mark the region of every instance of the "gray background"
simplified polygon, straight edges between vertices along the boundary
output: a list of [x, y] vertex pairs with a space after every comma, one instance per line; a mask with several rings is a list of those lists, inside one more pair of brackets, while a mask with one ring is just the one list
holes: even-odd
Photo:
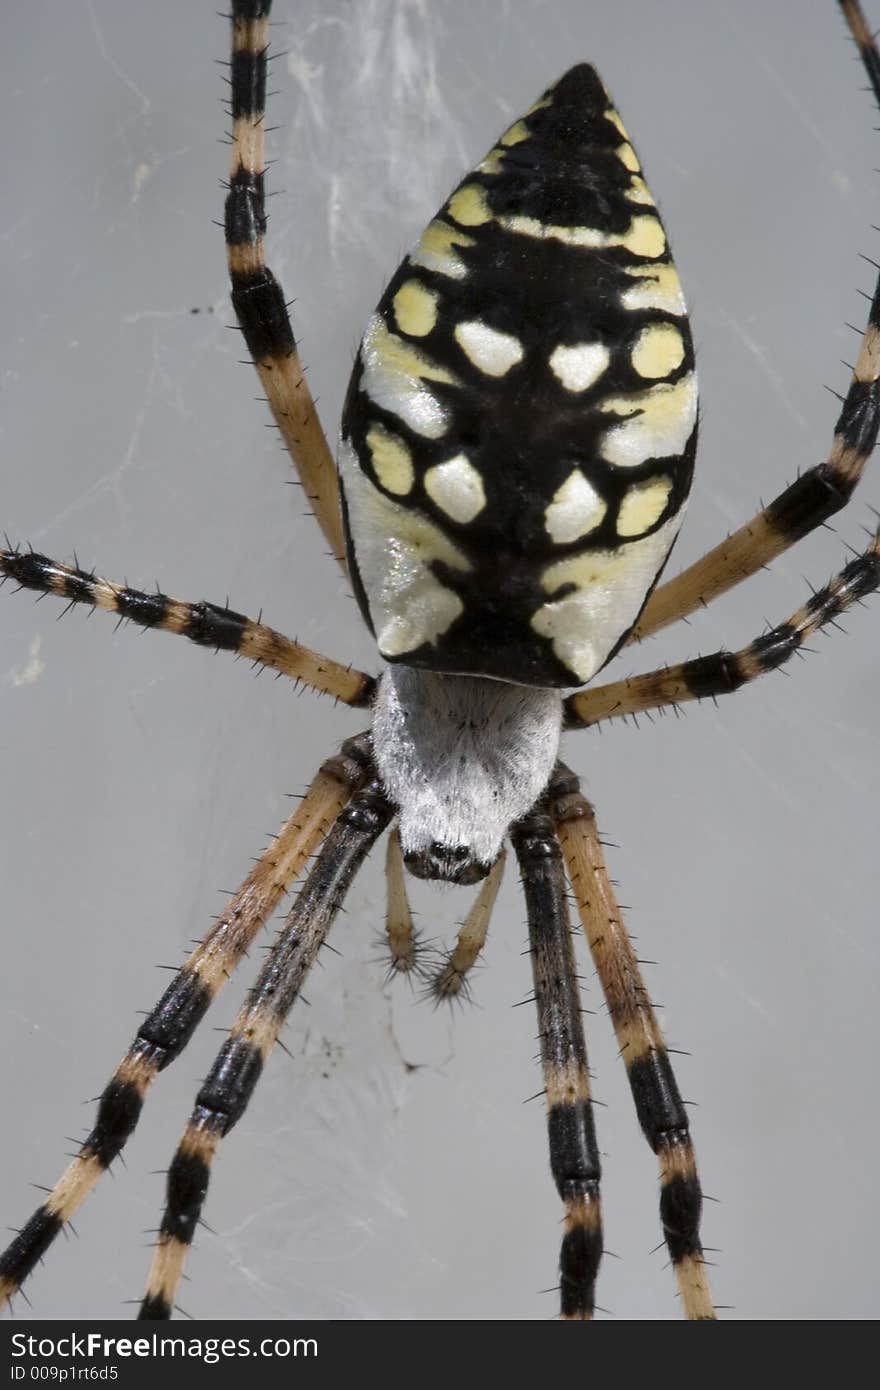
[[[871, 272], [856, 252], [877, 253], [876, 118], [833, 3], [468, 3], [305, 0], [278, 5], [274, 78], [271, 258], [296, 302], [296, 325], [331, 434], [361, 327], [401, 254], [467, 164], [569, 63], [587, 57], [601, 65], [662, 205], [694, 314], [705, 423], [695, 496], [672, 569], [698, 555], [828, 448], [837, 407], [821, 383], [843, 390]], [[289, 477], [229, 320], [216, 179], [225, 172], [219, 69], [228, 38], [212, 4], [7, 1], [0, 90], [4, 113], [1, 527], [51, 554], [187, 598], [225, 598], [339, 657], [371, 665], [371, 644]], [[645, 725], [570, 736], [566, 751], [594, 795], [639, 945], [679, 1059], [707, 1191], [706, 1242], [721, 1248], [715, 1293], [742, 1318], [872, 1317], [876, 1311], [876, 984], [877, 602], [813, 644], [821, 653], [723, 703]], [[243, 874], [325, 751], [364, 719], [169, 637], [127, 630], [4, 590], [0, 600], [0, 882], [2, 889], [3, 1222], [19, 1223], [35, 1203], [30, 1181], [51, 1182], [135, 1023], [167, 981], [154, 965], [176, 960]], [[405, 984], [385, 988], [375, 940], [384, 909], [379, 854], [361, 878], [302, 1007], [251, 1108], [221, 1156], [181, 1302], [197, 1317], [550, 1318], [560, 1212], [547, 1170], [541, 1105], [530, 1008], [511, 1008], [528, 991], [521, 898], [509, 872], [472, 1008], [454, 1017], [415, 1004]], [[117, 1315], [142, 1286], [166, 1161], [249, 972], [222, 997], [184, 1058], [158, 1084], [125, 1162], [76, 1220], [81, 1240], [60, 1243], [29, 1288], [35, 1317]], [[592, 988], [588, 1021], [605, 1167], [606, 1260], [599, 1301], [618, 1318], [676, 1317], [673, 1282], [657, 1243], [655, 1162], [638, 1133], [610, 1028]], [[616, 674], [748, 640], [837, 568], [880, 496], [875, 470], [844, 519], [685, 627], [617, 660]], [[425, 931], [449, 939], [469, 893], [417, 892]]]

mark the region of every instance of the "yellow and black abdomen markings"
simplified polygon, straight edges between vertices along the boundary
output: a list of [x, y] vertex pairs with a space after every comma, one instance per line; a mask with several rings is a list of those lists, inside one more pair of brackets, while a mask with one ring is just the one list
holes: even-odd
[[765, 566], [847, 504], [876, 445], [880, 420], [880, 279], [879, 275], [867, 323], [846, 397], [843, 402], [828, 459], [804, 472], [763, 510], [676, 577], [659, 587], [648, 601], [631, 637], [641, 639], [690, 614]]
[[389, 284], [363, 339], [344, 410], [341, 463], [350, 559], [362, 608], [385, 658], [433, 669], [482, 674], [539, 686], [583, 684], [628, 633], [677, 532], [691, 480], [698, 414], [693, 349], [682, 293], [660, 219], [631, 143], [595, 70], [580, 64], [547, 91], [454, 191]]
[[549, 803], [587, 939], [627, 1071], [639, 1123], [660, 1164], [660, 1212], [665, 1241], [676, 1272], [686, 1317], [696, 1321], [715, 1317], [700, 1238], [702, 1196], [686, 1113], [669, 1059], [668, 1053], [606, 870], [592, 807], [579, 792], [577, 778], [560, 764], [550, 785]]
[[207, 1191], [211, 1165], [219, 1142], [241, 1118], [280, 1031], [350, 885], [365, 856], [391, 818], [392, 810], [375, 781], [358, 793], [337, 818], [251, 992], [196, 1099], [195, 1108], [168, 1173], [166, 1205], [140, 1316], [145, 1319], [169, 1319], [186, 1257]]
[[720, 651], [706, 656], [583, 691], [565, 701], [566, 728], [585, 727], [609, 719], [731, 693], [764, 674], [780, 667], [797, 652], [814, 632], [836, 620], [846, 609], [880, 587], [880, 532], [866, 551], [852, 559], [827, 585], [813, 593], [808, 601], [793, 615], [736, 652]]
[[534, 813], [515, 826], [511, 836], [521, 871], [527, 908], [536, 1005], [538, 1013], [540, 1049], [546, 1098], [551, 1170], [565, 1210], [563, 1237], [560, 1252], [560, 1304], [562, 1318], [581, 1321], [593, 1318], [596, 1278], [602, 1254], [602, 1231], [600, 1197], [601, 1168], [593, 1118], [586, 1047], [561, 854], [548, 816]]
[[202, 941], [170, 983], [160, 1001], [144, 1019], [133, 1042], [101, 1096], [93, 1128], [55, 1187], [0, 1257], [0, 1303], [11, 1298], [127, 1142], [138, 1121], [146, 1092], [156, 1076], [180, 1055], [207, 1010], [335, 820], [369, 773], [369, 743], [361, 737], [346, 741], [340, 754], [326, 760], [297, 808]]
[[282, 289], [265, 260], [264, 237], [266, 228], [264, 143], [269, 0], [231, 0], [232, 46], [229, 75], [232, 159], [225, 213], [225, 230], [233, 306], [274, 415], [322, 529], [337, 559], [344, 564], [344, 549], [335, 466], [301, 364]]
[[10, 577], [23, 587], [107, 611], [144, 627], [178, 634], [201, 646], [232, 652], [356, 707], [370, 705], [375, 689], [375, 679], [314, 652], [268, 626], [227, 608], [204, 601], [191, 603], [171, 598], [159, 592], [147, 593], [108, 581], [77, 567], [65, 566], [31, 550], [0, 550], [0, 582]]

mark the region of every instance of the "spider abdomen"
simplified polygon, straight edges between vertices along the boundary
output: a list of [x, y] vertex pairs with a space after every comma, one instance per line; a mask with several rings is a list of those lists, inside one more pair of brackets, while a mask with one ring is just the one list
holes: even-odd
[[583, 684], [606, 661], [632, 626], [677, 534], [691, 479], [697, 412], [692, 344], [681, 291], [660, 219], [628, 137], [595, 70], [580, 64], [549, 89], [458, 186], [389, 284], [361, 344], [343, 416], [341, 468], [350, 562], [362, 608], [384, 657], [440, 671], [474, 673], [542, 687]]

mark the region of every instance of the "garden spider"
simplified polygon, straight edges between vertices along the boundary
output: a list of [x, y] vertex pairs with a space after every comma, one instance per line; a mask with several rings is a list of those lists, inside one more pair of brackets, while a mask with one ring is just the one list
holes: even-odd
[[[624, 101], [622, 96], [618, 98], [627, 113], [627, 120], [628, 118], [635, 129], [638, 130], [638, 126], [636, 120], [629, 114], [631, 103], [629, 104]], [[746, 623], [744, 627], [743, 634], [744, 639], [749, 635], [754, 624], [753, 619], [751, 623], [752, 624]], [[768, 608], [772, 602], [771, 612], [776, 613], [777, 609], [777, 604], [775, 598], [772, 597], [767, 600], [767, 604]], [[670, 214], [668, 214], [669, 221], [673, 224], [673, 231], [675, 232], [678, 225], [679, 219]], [[693, 726], [687, 730], [689, 738], [691, 739], [695, 738]], [[681, 233], [679, 230], [676, 238], [676, 242], [680, 248], [681, 240]], [[652, 665], [654, 660], [648, 660], [644, 662], [639, 661], [639, 665]], [[653, 169], [656, 161], [650, 161], [649, 159], [648, 164], [649, 170]], [[646, 1166], [642, 1165], [641, 1170], [641, 1180], [644, 1181], [645, 1167]], [[654, 174], [654, 179], [659, 185], [661, 181], [658, 177], [656, 171]], [[591, 1031], [591, 1042], [592, 1040], [592, 1035], [597, 1033], [598, 1030], [595, 1026]], [[704, 643], [704, 648], [710, 648], [714, 644], [710, 643]], [[598, 1040], [597, 1038], [596, 1041], [593, 1041], [593, 1049], [595, 1053]], [[685, 257], [681, 255], [681, 251], [679, 248], [679, 253], [680, 259], [685, 260]], [[179, 587], [181, 592], [185, 591], [182, 584]], [[691, 726], [695, 725], [697, 721], [693, 720], [694, 721], [690, 721]], [[619, 815], [617, 818], [617, 823], [621, 822]], [[601, 797], [597, 796], [597, 800], [599, 800], [601, 805]], [[497, 927], [496, 928], [496, 935], [500, 934], [499, 933]], [[316, 636], [315, 640], [317, 645], [319, 644]], [[673, 1018], [677, 1017], [676, 1013], [673, 1013]], [[615, 1152], [615, 1163], [617, 1160], [617, 1155]], [[705, 1086], [703, 1089], [704, 1094], [707, 1088]], [[642, 146], [644, 142], [643, 140], [639, 142]], [[286, 278], [290, 281], [290, 274]], [[108, 563], [107, 568], [109, 572], [110, 568]], [[783, 604], [782, 611], [785, 611]], [[153, 661], [157, 660], [154, 656]], [[488, 984], [488, 975], [486, 978]], [[338, 1081], [339, 1077], [337, 1076], [336, 1080]], [[705, 1141], [703, 1147], [705, 1150]], [[789, 606], [793, 607], [794, 603]], [[557, 63], [557, 67], [561, 65]], [[337, 942], [338, 940], [338, 932], [337, 934]], [[114, 1013], [116, 1011], [114, 1005]], [[687, 1031], [692, 1031], [692, 1028]], [[79, 1065], [79, 1059], [77, 1059], [78, 1063]], [[795, 598], [795, 602], [798, 600]], [[621, 1302], [621, 1308], [623, 1305]], [[638, 139], [638, 135], [636, 138]], [[705, 463], [704, 466], [705, 469]]]

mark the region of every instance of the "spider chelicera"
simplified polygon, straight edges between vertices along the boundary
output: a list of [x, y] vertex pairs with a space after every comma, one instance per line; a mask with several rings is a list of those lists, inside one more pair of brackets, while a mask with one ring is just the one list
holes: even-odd
[[[35, 562], [27, 562], [23, 559], [16, 562], [19, 569], [15, 569], [13, 562], [10, 562], [10, 567], [17, 573], [17, 577], [28, 582], [32, 582], [36, 579], [35, 570], [40, 568], [35, 566]], [[156, 606], [153, 607], [153, 612], [148, 614], [143, 604], [140, 608], [140, 616], [148, 616], [152, 617], [153, 621], [156, 620]], [[25, 569], [26, 563], [31, 563], [31, 569], [25, 574]], [[211, 637], [218, 635], [216, 630], [210, 632]], [[649, 666], [650, 662], [644, 662], [645, 666]], [[77, 594], [74, 596], [84, 596], [83, 594]], [[42, 570], [43, 578], [46, 571]], [[228, 620], [223, 620], [227, 622], [227, 632], [228, 630]]]

